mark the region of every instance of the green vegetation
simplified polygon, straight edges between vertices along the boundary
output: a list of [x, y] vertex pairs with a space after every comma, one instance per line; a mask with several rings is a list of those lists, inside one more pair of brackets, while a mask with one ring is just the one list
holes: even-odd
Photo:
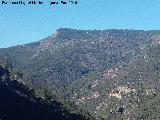
[[[57, 34], [48, 37], [38, 42], [21, 46], [17, 46], [5, 49], [0, 49], [0, 58], [5, 58], [6, 54], [8, 54], [7, 62], [6, 66], [13, 66], [15, 68], [12, 72], [13, 76], [16, 80], [28, 85], [31, 88], [35, 89], [36, 96], [40, 96], [49, 102], [56, 100], [63, 104], [68, 109], [74, 113], [79, 113], [91, 119], [103, 120], [115, 120], [124, 119], [139, 120], [143, 119], [147, 120], [154, 119], [159, 119], [159, 113], [160, 79], [160, 31], [123, 30], [102, 30], [104, 31], [96, 30], [74, 30], [65, 28], [57, 29]], [[11, 65], [9, 61], [14, 63]]]

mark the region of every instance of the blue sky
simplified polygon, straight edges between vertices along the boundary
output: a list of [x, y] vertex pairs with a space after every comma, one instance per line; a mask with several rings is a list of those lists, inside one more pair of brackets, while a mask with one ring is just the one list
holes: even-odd
[[[9, 5], [11, 4], [5, 5], [0, 5], [0, 48], [2, 48], [20, 44], [23, 44], [40, 40], [54, 33], [56, 29], [61, 28], [89, 29], [137, 29], [150, 30], [148, 29], [160, 30], [160, 14], [159, 16], [160, 8], [160, 0], [78, 0], [78, 5], [70, 5], [72, 4], [64, 5], [58, 5], [50, 6], [48, 3], [51, 1], [61, 1], [59, 0], [40, 0], [44, 1], [45, 5]], [[24, 0], [26, 2], [30, 0]], [[11, 0], [4, 0], [7, 1], [11, 1]], [[17, 0], [12, 0], [13, 1]]]

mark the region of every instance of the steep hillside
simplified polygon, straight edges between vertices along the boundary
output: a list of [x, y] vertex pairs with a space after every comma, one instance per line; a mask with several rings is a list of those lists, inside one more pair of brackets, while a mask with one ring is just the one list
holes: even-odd
[[151, 119], [151, 117], [159, 118], [159, 115], [154, 111], [159, 110], [157, 106], [153, 105], [154, 101], [158, 105], [159, 94], [158, 91], [160, 90], [159, 86], [160, 74], [160, 31], [125, 30], [113, 30], [115, 29], [107, 30], [77, 30], [65, 28], [60, 28], [52, 35], [38, 42], [25, 45], [17, 46], [5, 49], [0, 49], [0, 58], [5, 60], [5, 55], [10, 56], [14, 66], [17, 70], [22, 71], [24, 78], [23, 82], [32, 86], [33, 88], [38, 89], [42, 86], [53, 92], [53, 91], [63, 96], [68, 100], [73, 102], [77, 105], [89, 112], [98, 119], [117, 119], [121, 118], [126, 119]]
[[65, 84], [69, 84], [93, 72], [100, 72], [106, 69], [116, 65], [124, 65], [136, 57], [138, 57], [137, 53], [139, 52], [140, 47], [144, 46], [144, 45], [154, 32], [135, 31], [125, 30], [107, 30], [101, 31], [93, 30], [95, 31], [83, 30], [61, 29], [63, 28], [57, 30], [55, 34], [39, 42], [26, 45], [19, 46], [13, 47], [6, 49], [1, 49], [0, 54], [6, 55], [4, 53], [8, 54], [12, 58], [14, 66], [21, 68], [25, 72], [26, 78], [31, 80], [34, 79], [33, 82], [44, 82], [48, 83], [52, 82], [53, 84], [61, 86]]
[[160, 119], [160, 115], [156, 112], [160, 110], [159, 102], [160, 78], [160, 49], [159, 45], [156, 45], [145, 48], [143, 56], [131, 61], [126, 66], [122, 66], [114, 67], [103, 72], [99, 78], [92, 78], [92, 76], [88, 76], [87, 78], [81, 79], [81, 82], [75, 82], [70, 89], [73, 93], [70, 99], [74, 100], [76, 104], [85, 108], [92, 113], [94, 113], [97, 119], [101, 118], [108, 119], [115, 119], [119, 120], [119, 118], [135, 120], [140, 119], [150, 120], [154, 118], [155, 119]]
[[6, 71], [3, 67], [0, 67], [0, 97], [1, 95], [0, 102], [0, 119], [3, 120], [76, 120], [84, 120], [86, 119], [82, 116], [77, 114], [72, 114], [63, 107], [62, 108], [62, 104], [56, 101], [49, 102], [39, 97], [36, 97], [33, 89], [28, 88], [28, 87], [23, 84], [18, 82], [15, 80], [8, 80], [10, 79], [5, 76], [7, 76]]

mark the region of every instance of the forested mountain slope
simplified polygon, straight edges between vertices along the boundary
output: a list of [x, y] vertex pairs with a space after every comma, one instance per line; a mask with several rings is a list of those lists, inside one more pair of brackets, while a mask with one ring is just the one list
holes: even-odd
[[8, 76], [7, 78], [6, 70], [1, 67], [0, 68], [0, 113], [0, 119], [3, 120], [76, 120], [86, 120], [85, 117], [82, 116], [77, 114], [72, 114], [63, 107], [62, 104], [54, 100], [54, 101], [47, 102], [49, 101], [43, 99], [40, 97], [36, 97], [33, 89], [31, 89], [23, 84], [15, 80], [10, 80]]
[[[60, 28], [52, 35], [38, 42], [8, 48], [4, 49], [0, 49], [0, 58], [5, 60], [5, 56], [9, 56], [13, 63], [13, 67], [22, 72], [24, 76], [23, 82], [32, 86], [33, 88], [38, 89], [42, 88], [42, 86], [55, 93], [62, 96], [66, 99], [73, 102], [77, 105], [89, 112], [98, 119], [117, 119], [121, 118], [126, 119], [151, 119], [152, 116], [155, 119], [159, 119], [159, 114], [155, 114], [159, 109], [158, 104], [159, 106], [159, 97], [160, 63], [160, 31], [125, 30], [117, 30], [113, 29], [107, 30], [79, 30], [64, 28]], [[153, 105], [154, 102], [157, 105]]]

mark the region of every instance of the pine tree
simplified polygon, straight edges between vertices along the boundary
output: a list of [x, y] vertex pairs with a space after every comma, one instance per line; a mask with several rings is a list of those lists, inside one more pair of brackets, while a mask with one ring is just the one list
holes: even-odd
[[10, 70], [12, 69], [12, 62], [10, 57], [8, 56], [10, 55], [7, 55], [5, 56], [4, 67]]

